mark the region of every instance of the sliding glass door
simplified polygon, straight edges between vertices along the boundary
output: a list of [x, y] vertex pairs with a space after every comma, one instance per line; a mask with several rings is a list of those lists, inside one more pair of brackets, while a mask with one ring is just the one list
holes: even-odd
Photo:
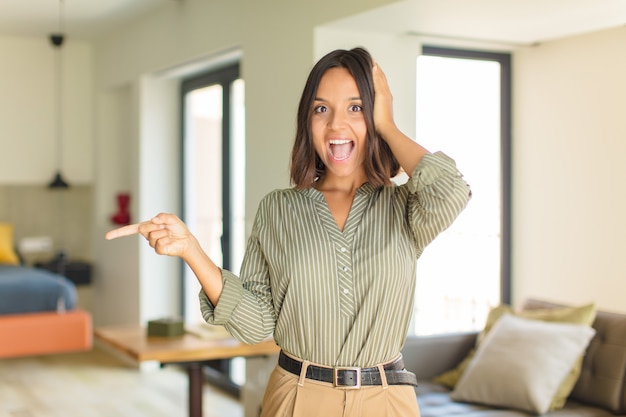
[[[244, 82], [239, 76], [239, 65], [231, 65], [185, 80], [182, 85], [183, 154], [183, 219], [210, 258], [219, 266], [237, 273], [242, 260], [245, 246], [244, 201], [245, 152], [245, 119]], [[239, 388], [245, 379], [244, 362], [241, 358], [233, 360], [213, 361], [206, 363], [205, 371], [208, 381], [234, 394], [238, 394]], [[201, 315], [198, 298], [200, 286], [192, 271], [183, 264], [183, 314], [186, 325], [200, 332], [211, 331]]]
[[432, 151], [442, 150], [456, 161], [458, 167], [472, 188], [473, 197], [466, 209], [452, 226], [438, 237], [425, 251], [418, 263], [414, 324], [411, 331], [416, 334], [428, 334], [474, 330], [482, 328], [490, 307], [510, 300], [510, 58], [507, 54], [425, 47], [417, 62], [417, 104], [416, 133], [419, 143]]

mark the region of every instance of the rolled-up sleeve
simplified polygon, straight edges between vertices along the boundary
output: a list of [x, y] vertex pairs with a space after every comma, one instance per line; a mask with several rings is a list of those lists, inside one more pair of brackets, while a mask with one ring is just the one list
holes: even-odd
[[275, 327], [276, 317], [272, 300], [268, 265], [259, 243], [258, 237], [264, 222], [264, 216], [266, 212], [261, 206], [257, 214], [242, 265], [240, 278], [228, 270], [222, 270], [222, 279], [224, 286], [217, 305], [213, 305], [202, 290], [199, 297], [202, 316], [208, 324], [223, 325], [231, 335], [245, 343], [251, 344], [260, 342], [272, 334]]
[[456, 167], [454, 160], [441, 152], [426, 154], [413, 171], [409, 180], [405, 185], [408, 189], [409, 195], [407, 201], [407, 219], [412, 232], [416, 248], [421, 251], [440, 233], [449, 227], [466, 206], [471, 197], [471, 190]]
[[227, 270], [222, 270], [223, 289], [217, 307], [212, 304], [202, 289], [199, 295], [201, 309], [203, 317], [209, 324], [222, 325], [226, 324], [232, 315], [234, 310], [241, 301], [243, 294], [243, 286], [239, 278], [234, 274]]

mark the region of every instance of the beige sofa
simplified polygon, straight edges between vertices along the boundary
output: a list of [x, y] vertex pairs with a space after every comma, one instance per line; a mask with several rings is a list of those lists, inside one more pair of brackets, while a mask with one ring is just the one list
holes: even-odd
[[[593, 326], [596, 332], [586, 350], [581, 373], [563, 408], [547, 412], [544, 416], [557, 417], [626, 416], [626, 315], [598, 311]], [[403, 353], [407, 369], [415, 373], [420, 381], [416, 391], [422, 417], [465, 416], [470, 417], [506, 417], [527, 416], [533, 413], [507, 408], [499, 408], [464, 402], [455, 402], [450, 397], [450, 389], [433, 382], [432, 378], [455, 367], [475, 345], [477, 333], [468, 333], [434, 336], [408, 338]], [[551, 307], [556, 305], [536, 300], [531, 300], [525, 304], [525, 308]]]

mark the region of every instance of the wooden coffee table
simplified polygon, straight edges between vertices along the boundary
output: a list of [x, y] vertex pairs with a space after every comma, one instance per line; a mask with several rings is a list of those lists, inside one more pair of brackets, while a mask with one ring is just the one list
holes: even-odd
[[196, 334], [187, 332], [181, 336], [173, 337], [148, 337], [145, 328], [137, 325], [117, 325], [97, 328], [94, 332], [96, 339], [129, 357], [136, 362], [151, 361], [157, 361], [163, 364], [179, 364], [185, 367], [189, 378], [189, 417], [202, 417], [202, 395], [203, 377], [202, 366], [205, 361], [238, 357], [250, 357], [270, 355], [278, 353], [280, 349], [274, 341], [270, 339], [254, 345], [245, 344], [227, 335], [224, 330], [216, 330], [214, 334], [205, 332]]

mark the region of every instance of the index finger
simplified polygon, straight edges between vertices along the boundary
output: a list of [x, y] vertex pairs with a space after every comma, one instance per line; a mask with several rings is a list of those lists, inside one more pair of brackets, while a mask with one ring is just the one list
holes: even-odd
[[122, 237], [128, 236], [139, 233], [139, 223], [137, 224], [133, 224], [121, 227], [110, 231], [106, 233], [105, 238], [106, 240], [110, 240]]

